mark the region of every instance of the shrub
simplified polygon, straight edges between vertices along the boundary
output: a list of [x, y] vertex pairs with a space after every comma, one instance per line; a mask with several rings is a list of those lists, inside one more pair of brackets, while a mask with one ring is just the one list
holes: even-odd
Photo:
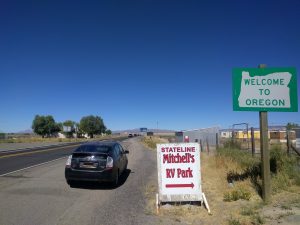
[[253, 158], [251, 154], [248, 152], [237, 149], [226, 148], [222, 148], [218, 150], [218, 156], [220, 157], [224, 157], [229, 158], [234, 161], [238, 163], [241, 167], [241, 169], [247, 169], [250, 167], [255, 167], [259, 161], [259, 159], [255, 158]]
[[235, 140], [231, 139], [227, 141], [223, 144], [224, 148], [237, 149], [241, 149], [241, 143]]
[[251, 197], [251, 195], [250, 191], [246, 190], [245, 188], [239, 187], [239, 188], [232, 190], [228, 192], [224, 193], [223, 199], [228, 202], [232, 201], [236, 201], [240, 199], [249, 201]]
[[274, 146], [271, 148], [270, 155], [270, 164], [271, 172], [273, 173], [272, 180], [272, 189], [275, 193], [280, 191], [281, 190], [285, 190], [290, 186], [293, 184], [298, 185], [300, 185], [300, 178], [299, 169], [297, 164], [297, 160], [296, 156], [288, 156], [285, 152], [281, 150], [280, 146]]

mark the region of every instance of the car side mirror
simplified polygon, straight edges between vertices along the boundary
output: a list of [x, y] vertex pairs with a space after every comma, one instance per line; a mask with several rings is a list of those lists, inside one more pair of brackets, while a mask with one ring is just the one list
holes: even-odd
[[124, 154], [129, 154], [129, 152], [130, 151], [126, 150], [125, 149]]

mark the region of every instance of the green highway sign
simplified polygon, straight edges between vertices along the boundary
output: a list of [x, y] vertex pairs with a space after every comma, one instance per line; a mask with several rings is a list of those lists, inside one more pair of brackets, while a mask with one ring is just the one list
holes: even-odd
[[233, 111], [267, 111], [290, 112], [298, 112], [297, 87], [296, 68], [235, 68], [232, 75], [233, 93]]

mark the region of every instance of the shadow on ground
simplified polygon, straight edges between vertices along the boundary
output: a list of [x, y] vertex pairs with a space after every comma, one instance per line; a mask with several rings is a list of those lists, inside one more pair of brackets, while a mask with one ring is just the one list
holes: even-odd
[[227, 175], [227, 179], [228, 183], [233, 183], [236, 181], [242, 181], [247, 179], [250, 178], [251, 182], [255, 188], [258, 194], [262, 197], [262, 189], [261, 185], [258, 180], [261, 179], [261, 165], [260, 163], [250, 167], [249, 167], [246, 169], [241, 173], [236, 172], [234, 171], [230, 171]]
[[133, 173], [130, 169], [126, 169], [123, 173], [119, 178], [119, 182], [118, 185], [116, 185], [112, 183], [103, 183], [84, 181], [86, 182], [71, 182], [73, 183], [69, 186], [72, 188], [86, 189], [97, 190], [110, 190], [115, 189], [123, 185], [126, 181], [130, 174]]

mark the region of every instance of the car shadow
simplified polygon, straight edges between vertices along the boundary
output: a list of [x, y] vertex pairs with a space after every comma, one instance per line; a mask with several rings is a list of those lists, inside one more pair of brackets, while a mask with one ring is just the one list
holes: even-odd
[[82, 182], [77, 181], [72, 183], [70, 186], [72, 188], [84, 189], [97, 190], [110, 190], [118, 188], [124, 184], [131, 173], [133, 173], [130, 169], [126, 169], [119, 178], [119, 182], [118, 185], [112, 184], [114, 183], [98, 182], [92, 182], [88, 181]]

